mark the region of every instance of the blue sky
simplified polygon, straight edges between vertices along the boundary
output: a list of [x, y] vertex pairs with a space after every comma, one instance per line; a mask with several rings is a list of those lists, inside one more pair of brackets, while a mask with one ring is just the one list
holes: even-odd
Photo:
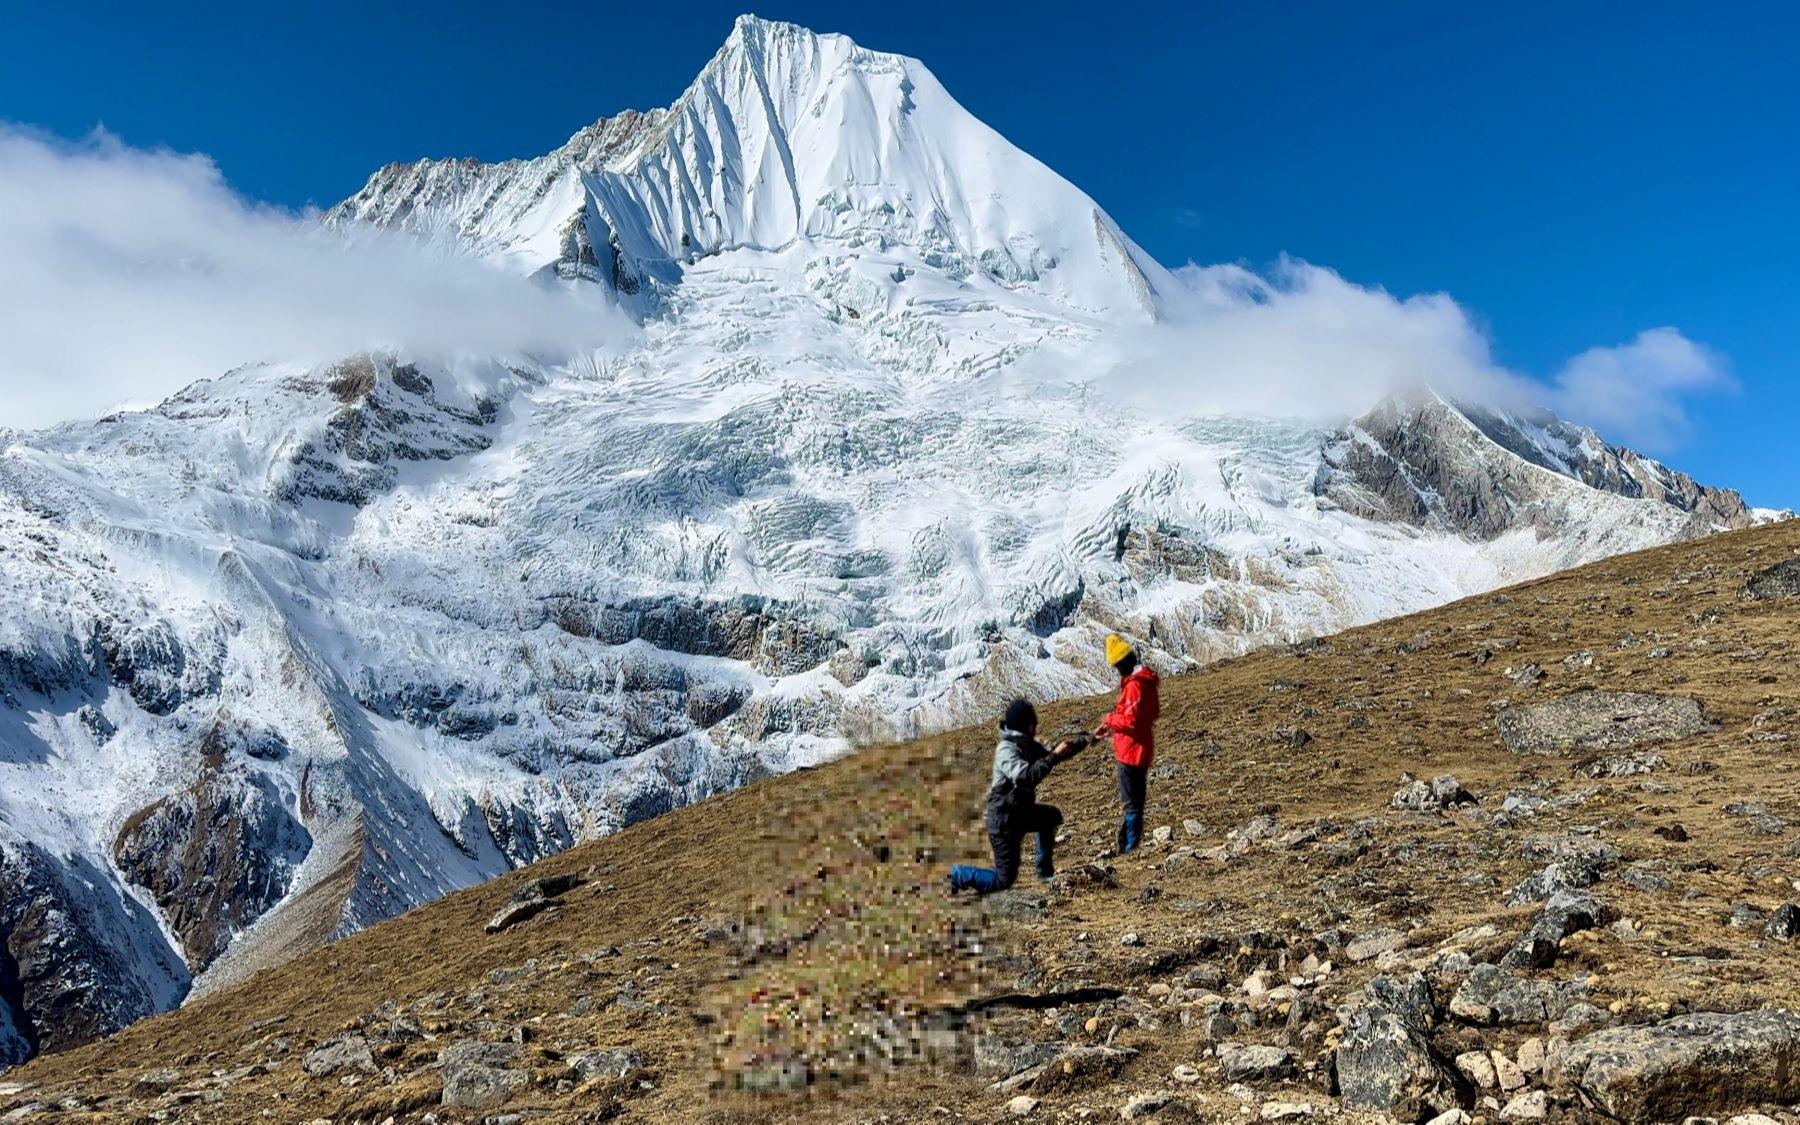
[[[757, 11], [922, 58], [971, 111], [1091, 193], [1161, 261], [1270, 263], [1285, 252], [1403, 295], [1446, 290], [1481, 320], [1506, 365], [1543, 378], [1589, 346], [1624, 344], [1643, 329], [1668, 325], [1728, 356], [1742, 389], [1691, 400], [1692, 434], [1665, 457], [1708, 482], [1740, 486], [1754, 503], [1800, 505], [1800, 460], [1787, 453], [1800, 406], [1792, 342], [1800, 313], [1800, 86], [1800, 6], [1770, 3], [1262, 4], [1239, 1], [1175, 6], [765, 3]], [[722, 41], [743, 4], [615, 5], [189, 5], [152, 11], [138, 4], [32, 5], [0, 2], [0, 118], [75, 137], [101, 123], [128, 143], [210, 154], [241, 193], [284, 205], [328, 204], [355, 191], [374, 168], [390, 160], [459, 154], [494, 159], [548, 152], [586, 121], [626, 108], [668, 104]]]

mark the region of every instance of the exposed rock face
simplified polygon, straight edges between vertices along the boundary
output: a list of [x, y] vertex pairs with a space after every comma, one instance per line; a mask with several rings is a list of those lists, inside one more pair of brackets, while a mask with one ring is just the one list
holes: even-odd
[[162, 947], [155, 922], [141, 906], [124, 896], [113, 877], [81, 858], [60, 859], [30, 845], [0, 849], [0, 1067], [20, 1062], [32, 1053], [69, 1047], [118, 1030], [137, 1019], [168, 1007], [186, 991], [189, 981], [185, 968]]
[[1705, 720], [1697, 700], [1652, 694], [1596, 691], [1572, 693], [1549, 703], [1510, 707], [1498, 714], [1497, 723], [1502, 740], [1512, 752], [1554, 755], [1580, 749], [1615, 750], [1687, 738], [1713, 728]]
[[496, 416], [492, 403], [481, 402], [474, 410], [438, 401], [432, 380], [417, 368], [387, 355], [366, 354], [350, 358], [321, 372], [322, 389], [340, 403], [317, 436], [293, 448], [275, 484], [276, 494], [291, 502], [314, 498], [360, 506], [394, 486], [402, 464], [409, 461], [447, 460], [488, 448], [492, 440], [483, 429]]
[[1659, 1122], [1722, 1112], [1766, 1102], [1787, 1103], [1800, 1099], [1800, 1012], [1764, 1011], [1737, 1014], [1701, 1013], [1679, 1017], [1649, 1026], [1612, 1028], [1594, 1033], [1569, 1047], [1553, 1060], [1560, 1082], [1578, 1091], [1607, 1115], [1623, 1122]]
[[1631, 451], [1610, 447], [1591, 431], [1543, 414], [1528, 419], [1448, 402], [1427, 391], [1392, 397], [1352, 424], [1328, 452], [1328, 463], [1339, 473], [1320, 480], [1325, 493], [1351, 511], [1373, 518], [1489, 539], [1526, 525], [1544, 534], [1557, 534], [1578, 516], [1558, 494], [1558, 478], [1574, 478], [1595, 489], [1630, 498], [1652, 499], [1691, 514], [1689, 534], [1750, 526], [1756, 518], [1736, 492], [1709, 488]]
[[115, 843], [114, 856], [123, 874], [150, 892], [181, 940], [187, 963], [198, 972], [224, 950], [234, 935], [282, 899], [312, 840], [269, 780], [241, 770], [225, 770], [209, 765], [189, 790], [149, 805], [127, 820]]

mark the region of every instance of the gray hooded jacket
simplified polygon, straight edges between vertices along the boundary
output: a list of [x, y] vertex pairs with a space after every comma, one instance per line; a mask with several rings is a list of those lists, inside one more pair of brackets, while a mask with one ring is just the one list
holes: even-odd
[[998, 817], [1003, 819], [1015, 809], [1028, 807], [1035, 803], [1035, 788], [1059, 761], [1048, 749], [1027, 734], [1002, 727], [996, 748], [987, 807], [990, 819]]

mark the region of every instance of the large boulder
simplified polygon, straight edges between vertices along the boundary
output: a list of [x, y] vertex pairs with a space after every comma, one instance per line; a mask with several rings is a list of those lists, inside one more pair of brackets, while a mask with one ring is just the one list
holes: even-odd
[[1378, 1111], [1403, 1121], [1421, 1122], [1473, 1102], [1473, 1091], [1466, 1080], [1434, 1047], [1429, 1034], [1436, 1007], [1427, 981], [1421, 973], [1403, 977], [1375, 977], [1365, 988], [1366, 1005], [1339, 1011], [1343, 1032], [1334, 1059], [1339, 1094], [1346, 1108]]
[[1669, 1019], [1655, 1025], [1613, 1028], [1596, 1032], [1562, 1050], [1552, 1062], [1552, 1081], [1575, 1090], [1606, 1115], [1623, 1122], [1659, 1122], [1713, 1114], [1760, 1103], [1790, 1103], [1800, 1100], [1800, 1012], [1777, 1010], [1733, 1014], [1699, 1013]]
[[1773, 600], [1800, 597], [1800, 559], [1789, 559], [1752, 574], [1742, 591], [1742, 595], [1749, 600]]
[[1627, 749], [1644, 744], [1673, 741], [1711, 730], [1696, 699], [1645, 693], [1585, 691], [1572, 693], [1546, 703], [1506, 708], [1496, 717], [1502, 742], [1515, 753], [1555, 755], [1582, 749], [1605, 750]]

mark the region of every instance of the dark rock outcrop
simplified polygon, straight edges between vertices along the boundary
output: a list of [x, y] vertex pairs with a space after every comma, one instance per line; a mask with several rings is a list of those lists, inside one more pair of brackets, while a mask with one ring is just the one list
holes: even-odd
[[311, 845], [311, 838], [270, 780], [241, 769], [222, 769], [209, 764], [199, 779], [184, 792], [151, 804], [127, 819], [114, 844], [114, 857], [125, 876], [151, 893], [179, 937], [189, 965], [197, 972], [224, 951], [233, 936], [281, 900]]
[[1422, 1121], [1471, 1103], [1474, 1095], [1463, 1077], [1432, 1043], [1429, 1026], [1433, 1008], [1429, 986], [1421, 973], [1405, 978], [1375, 978], [1364, 992], [1370, 1003], [1339, 1013], [1344, 1033], [1338, 1044], [1334, 1062], [1338, 1090], [1345, 1108], [1381, 1112], [1403, 1121]]
[[189, 987], [186, 967], [163, 956], [156, 923], [139, 903], [120, 893], [114, 878], [81, 858], [59, 858], [27, 843], [0, 849], [0, 1067], [18, 1063], [38, 1052], [66, 1049], [116, 1031], [137, 1020], [173, 1005]]
[[1568, 1047], [1553, 1060], [1554, 1078], [1575, 1091], [1609, 1117], [1628, 1123], [1680, 1120], [1691, 1115], [1708, 1115], [1763, 1103], [1791, 1103], [1800, 1098], [1800, 1013], [1778, 1010], [1734, 1014], [1698, 1013], [1669, 1019], [1655, 1025], [1613, 1028], [1596, 1032]]

